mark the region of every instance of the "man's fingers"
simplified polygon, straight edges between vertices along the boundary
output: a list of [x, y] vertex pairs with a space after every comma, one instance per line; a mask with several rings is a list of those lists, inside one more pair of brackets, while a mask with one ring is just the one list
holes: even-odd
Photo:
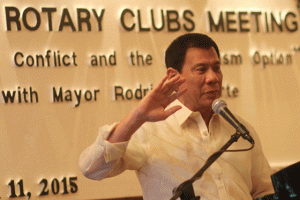
[[173, 78], [167, 80], [167, 82], [166, 80], [163, 86], [162, 85], [162, 90], [160, 90], [164, 93], [167, 93], [173, 86], [175, 83], [176, 82], [180, 79], [180, 76], [179, 75], [172, 77]]
[[181, 90], [170, 95], [168, 98], [170, 102], [170, 103], [177, 99], [187, 91], [187, 88], [186, 88], [182, 90]]
[[161, 89], [165, 83], [168, 78], [167, 74], [166, 76], [161, 79], [156, 88], [159, 89]]
[[184, 78], [180, 78], [179, 74], [178, 76], [174, 77], [165, 83], [165, 84], [162, 89], [162, 92], [166, 95], [168, 96], [173, 93], [173, 92], [178, 90], [180, 85], [185, 82], [185, 79]]
[[160, 93], [166, 96], [168, 96], [172, 94], [173, 92], [178, 90], [180, 85], [184, 82], [185, 82], [185, 79], [180, 77], [181, 76], [177, 75], [173, 77], [170, 79], [168, 79], [168, 75], [164, 76], [166, 77], [163, 77], [156, 87], [152, 90], [157, 94], [159, 94]]
[[170, 115], [171, 115], [175, 113], [177, 111], [181, 109], [182, 107], [178, 105], [177, 105], [173, 107], [172, 107], [165, 111], [165, 115], [167, 119]]

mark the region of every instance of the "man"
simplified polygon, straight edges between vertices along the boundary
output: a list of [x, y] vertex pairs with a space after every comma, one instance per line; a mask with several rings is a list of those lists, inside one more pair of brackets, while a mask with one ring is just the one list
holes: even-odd
[[[96, 141], [81, 154], [80, 161], [80, 166], [83, 173], [86, 177], [97, 180], [117, 175], [126, 170], [135, 170], [143, 190], [143, 199], [163, 200], [172, 198], [172, 190], [184, 181], [192, 177], [204, 164], [208, 157], [221, 148], [236, 131], [230, 124], [212, 111], [212, 104], [214, 100], [220, 97], [222, 88], [222, 73], [220, 68], [219, 49], [213, 40], [207, 36], [202, 34], [191, 33], [181, 36], [172, 42], [166, 52], [166, 58], [167, 74], [151, 92], [119, 123], [102, 127]], [[249, 130], [256, 143], [252, 150], [237, 153], [229, 152], [224, 153], [219, 159], [208, 168], [200, 179], [194, 182], [193, 186], [196, 194], [201, 196], [201, 200], [242, 200], [253, 199], [274, 193], [270, 177], [271, 173], [270, 167], [262, 151], [259, 139], [252, 127], [242, 119], [238, 118]], [[229, 148], [232, 149], [244, 149], [250, 147], [250, 142], [240, 139]]]

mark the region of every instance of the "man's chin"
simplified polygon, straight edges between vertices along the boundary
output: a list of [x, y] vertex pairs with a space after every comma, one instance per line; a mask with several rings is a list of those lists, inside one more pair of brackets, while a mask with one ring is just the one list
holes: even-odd
[[210, 96], [206, 98], [205, 99], [203, 102], [204, 103], [206, 107], [210, 107], [211, 108], [212, 107], [212, 103], [217, 99], [220, 98], [220, 95], [212, 95], [214, 96]]

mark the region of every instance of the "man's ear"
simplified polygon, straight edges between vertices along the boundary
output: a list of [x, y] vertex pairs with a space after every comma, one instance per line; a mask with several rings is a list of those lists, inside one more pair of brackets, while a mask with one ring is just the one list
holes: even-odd
[[178, 70], [175, 69], [171, 67], [170, 66], [167, 70], [168, 79], [170, 79], [178, 74], [179, 74]]

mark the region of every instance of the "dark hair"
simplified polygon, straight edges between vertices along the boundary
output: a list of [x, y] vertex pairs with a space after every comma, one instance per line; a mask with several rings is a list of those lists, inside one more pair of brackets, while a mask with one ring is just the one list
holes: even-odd
[[185, 58], [186, 51], [190, 48], [194, 47], [199, 48], [208, 49], [213, 46], [217, 53], [219, 58], [220, 58], [219, 50], [217, 45], [211, 38], [206, 35], [198, 33], [188, 33], [177, 38], [170, 44], [166, 51], [165, 56], [165, 63], [167, 68], [171, 67], [177, 70], [181, 73], [182, 68]]

